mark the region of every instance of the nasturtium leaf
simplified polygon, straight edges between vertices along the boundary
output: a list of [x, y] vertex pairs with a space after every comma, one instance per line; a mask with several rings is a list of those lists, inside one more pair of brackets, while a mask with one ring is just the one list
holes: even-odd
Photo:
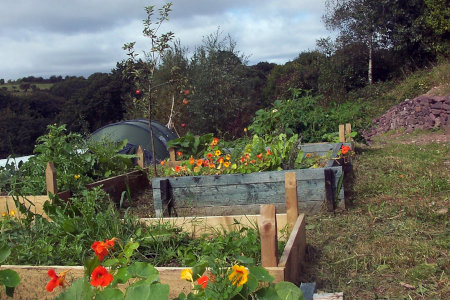
[[126, 244], [124, 251], [124, 255], [129, 258], [130, 257], [131, 257], [134, 251], [135, 250], [139, 247], [139, 243], [135, 242], [131, 242], [131, 243]]
[[93, 294], [93, 288], [86, 277], [81, 278], [83, 279], [79, 279], [75, 281], [74, 281], [70, 287], [66, 289], [56, 297], [55, 296], [55, 300], [62, 300], [85, 299], [91, 299]]
[[149, 298], [150, 292], [150, 286], [148, 285], [133, 285], [128, 287], [126, 293], [125, 300], [148, 299]]
[[305, 299], [303, 294], [299, 287], [298, 287], [294, 284], [290, 282], [284, 281], [280, 282], [279, 282], [275, 285], [275, 289], [279, 297], [283, 300], [303, 300]]
[[249, 294], [250, 293], [254, 292], [258, 287], [258, 281], [255, 276], [254, 276], [251, 274], [249, 274], [247, 284]]
[[1, 263], [9, 256], [11, 252], [10, 247], [5, 244], [2, 244], [0, 247], [0, 263]]
[[13, 270], [7, 269], [3, 270], [0, 270], [0, 285], [4, 285], [10, 287], [16, 287], [20, 282], [20, 278], [17, 272]]
[[272, 287], [266, 287], [257, 291], [256, 294], [257, 299], [270, 300], [280, 300], [280, 298], [278, 295], [276, 290]]
[[108, 259], [104, 261], [102, 265], [105, 267], [110, 267], [116, 265], [120, 264], [119, 263], [119, 259], [115, 258], [110, 258], [112, 259]]
[[250, 273], [251, 274], [259, 281], [272, 282], [274, 279], [275, 278], [271, 275], [269, 273], [265, 268], [256, 266], [252, 266], [248, 268]]
[[127, 267], [123, 267], [118, 269], [116, 274], [114, 276], [114, 282], [112, 283], [124, 283], [128, 282], [128, 281], [131, 277], [131, 276], [128, 271], [128, 269]]
[[129, 266], [128, 267], [128, 272], [134, 277], [141, 277], [152, 280], [159, 279], [159, 272], [150, 264], [143, 262], [136, 262]]
[[150, 285], [150, 296], [146, 299], [151, 300], [165, 300], [169, 298], [169, 286], [170, 285], [158, 283]]
[[124, 294], [119, 289], [113, 288], [106, 288], [95, 295], [95, 300], [122, 300], [124, 296]]

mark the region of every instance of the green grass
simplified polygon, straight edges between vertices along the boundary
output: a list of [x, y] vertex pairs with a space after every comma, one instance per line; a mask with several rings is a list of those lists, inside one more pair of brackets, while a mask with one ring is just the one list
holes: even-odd
[[[20, 83], [14, 82], [15, 83], [10, 83], [0, 84], [0, 90], [2, 90], [5, 86], [7, 90], [7, 91], [18, 94], [25, 94], [24, 89], [23, 91], [20, 87]], [[29, 85], [36, 85], [37, 88], [41, 90], [47, 90], [51, 88], [54, 84], [52, 83], [32, 83]], [[28, 93], [32, 91], [31, 87], [28, 91]]]
[[343, 291], [347, 299], [448, 299], [450, 295], [450, 230], [448, 213], [450, 189], [448, 163], [450, 156], [449, 143], [403, 144], [404, 140], [390, 141], [391, 137], [387, 134], [374, 146], [357, 148], [359, 153], [354, 162], [355, 175], [353, 203], [348, 210], [332, 215], [323, 214], [309, 217], [307, 221], [308, 260], [303, 281], [316, 281], [319, 289], [327, 291]]

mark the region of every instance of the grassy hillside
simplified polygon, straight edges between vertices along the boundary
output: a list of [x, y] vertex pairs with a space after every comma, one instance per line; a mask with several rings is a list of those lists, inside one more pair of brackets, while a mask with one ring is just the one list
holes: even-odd
[[[392, 132], [379, 137], [373, 145], [356, 145], [357, 155], [354, 160], [355, 179], [351, 203], [347, 210], [331, 215], [325, 213], [307, 218], [307, 262], [303, 282], [316, 281], [320, 290], [332, 292], [343, 291], [347, 299], [450, 299], [450, 215], [448, 209], [450, 205], [450, 132], [441, 131], [417, 131], [411, 134]], [[427, 93], [438, 95], [450, 95], [450, 63], [444, 63], [432, 69], [419, 71], [402, 81], [374, 85], [350, 97], [360, 97], [365, 94], [372, 107], [370, 113], [374, 116], [383, 114], [386, 109], [406, 99]]]
[[368, 118], [372, 119], [381, 115], [391, 107], [402, 102], [406, 99], [410, 99], [423, 94], [429, 93], [435, 95], [445, 95], [450, 94], [450, 61], [445, 61], [433, 67], [427, 68], [416, 72], [409, 75], [403, 79], [398, 79], [386, 82], [380, 82], [356, 91], [351, 91], [346, 98], [351, 101], [361, 101], [368, 104]]
[[[14, 82], [12, 83], [10, 83], [0, 84], [0, 89], [2, 89], [6, 88], [6, 90], [15, 94], [23, 94], [24, 92], [24, 90], [20, 88], [20, 83]], [[35, 85], [38, 89], [42, 90], [46, 90], [50, 89], [53, 85], [53, 83], [32, 83], [29, 85]], [[28, 91], [29, 92], [31, 91], [31, 87]]]

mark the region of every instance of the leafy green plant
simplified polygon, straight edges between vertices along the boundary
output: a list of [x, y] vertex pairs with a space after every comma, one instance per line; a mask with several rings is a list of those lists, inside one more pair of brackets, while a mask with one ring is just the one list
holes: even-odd
[[131, 159], [136, 156], [117, 153], [128, 143], [125, 140], [118, 144], [104, 140], [100, 143], [88, 142], [79, 134], [66, 131], [66, 125], [58, 125], [54, 124], [47, 127], [48, 131], [46, 134], [39, 137], [34, 151], [35, 155], [31, 157], [28, 161], [20, 165], [17, 171], [13, 166], [9, 165], [1, 170], [0, 176], [8, 178], [3, 184], [9, 188], [12, 194], [19, 195], [40, 195], [46, 193], [45, 170], [48, 162], [52, 162], [56, 168], [58, 179], [58, 187], [60, 191], [69, 190], [76, 192], [83, 189], [88, 183], [114, 175], [121, 174], [133, 168]]
[[[13, 270], [9, 269], [2, 269], [4, 270], [0, 270], [0, 288], [4, 288], [5, 290], [6, 295], [13, 298], [15, 287], [19, 285], [20, 281], [20, 278], [17, 272]], [[9, 255], [11, 254], [11, 250], [10, 247], [5, 244], [1, 243], [0, 244], [0, 263], [4, 262]]]
[[243, 257], [241, 261], [236, 261], [230, 269], [228, 262], [218, 259], [210, 259], [200, 262], [191, 269], [186, 269], [181, 272], [181, 278], [191, 282], [193, 287], [192, 291], [188, 295], [181, 293], [175, 300], [198, 299], [287, 299], [303, 300], [304, 296], [300, 289], [292, 283], [283, 281], [273, 284], [274, 279], [264, 267], [254, 266], [249, 259]]
[[248, 128], [249, 131], [260, 136], [276, 136], [280, 134], [285, 134], [290, 137], [297, 133], [303, 143], [322, 142], [324, 135], [335, 132], [340, 124], [351, 123], [356, 131], [364, 127], [366, 123], [364, 116], [365, 106], [359, 102], [354, 103], [334, 104], [327, 108], [325, 108], [319, 105], [320, 96], [314, 97], [300, 89], [291, 89], [292, 94], [292, 98], [287, 100], [278, 100], [274, 102], [273, 107], [259, 110], [256, 113], [252, 123]]
[[189, 132], [185, 136], [175, 139], [171, 140], [167, 142], [167, 147], [172, 147], [177, 150], [181, 152], [184, 158], [188, 158], [192, 156], [195, 157], [199, 157], [208, 149], [211, 142], [214, 136], [212, 133], [205, 134], [200, 136], [195, 136]]

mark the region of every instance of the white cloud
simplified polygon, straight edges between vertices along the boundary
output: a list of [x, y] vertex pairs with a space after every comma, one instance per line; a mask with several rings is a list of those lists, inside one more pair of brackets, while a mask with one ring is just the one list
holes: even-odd
[[[144, 7], [150, 4], [144, 0], [83, 0], [69, 1], [47, 0], [36, 1], [16, 0], [6, 0], [2, 5], [0, 15], [0, 78], [15, 79], [26, 76], [75, 75], [87, 76], [94, 72], [109, 72], [117, 63], [126, 57], [122, 47], [125, 42], [137, 41], [137, 50], [147, 46], [149, 41], [142, 36], [142, 20], [146, 17]], [[316, 39], [328, 36], [321, 21], [324, 0], [286, 1], [241, 1], [179, 0], [174, 2], [170, 20], [162, 30], [173, 31], [183, 46], [193, 49], [197, 45], [201, 45], [203, 37], [215, 32], [219, 28], [225, 34], [229, 34], [237, 43], [237, 50], [250, 57], [250, 64], [265, 61], [281, 63], [294, 59], [300, 52], [314, 49]], [[162, 1], [154, 1], [157, 8]]]

